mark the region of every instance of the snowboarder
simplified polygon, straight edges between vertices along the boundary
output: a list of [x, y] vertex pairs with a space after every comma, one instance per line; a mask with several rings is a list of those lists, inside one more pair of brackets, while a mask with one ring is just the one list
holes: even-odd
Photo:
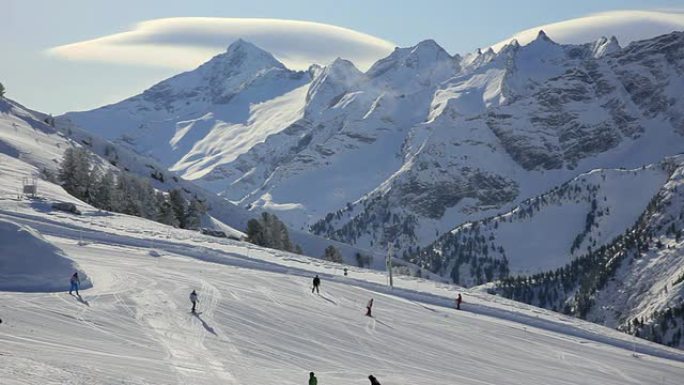
[[308, 385], [317, 385], [317, 379], [314, 374], [314, 372], [310, 372], [309, 377]]
[[373, 304], [373, 298], [371, 298], [368, 303], [366, 307], [366, 316], [372, 317], [372, 313], [371, 312]]
[[315, 290], [319, 295], [320, 293], [319, 289], [320, 283], [320, 279], [318, 275], [316, 275], [313, 279], [313, 283], [312, 292], [313, 294]]
[[372, 375], [369, 375], [368, 379], [370, 380], [370, 384], [373, 385], [381, 385], [377, 379]]
[[190, 296], [189, 297], [192, 304], [191, 314], [192, 313], [194, 314], [196, 311], [196, 304], [199, 302], [198, 297], [198, 296], [195, 290], [193, 290], [190, 294]]
[[460, 293], [459, 293], [457, 297], [455, 303], [456, 301], [456, 309], [459, 310], [460, 310], [460, 306], [462, 302], [462, 297]]
[[79, 275], [78, 277], [78, 272], [76, 272], [71, 276], [70, 281], [70, 287], [69, 294], [71, 295], [73, 291], [75, 291], [77, 296], [80, 296], [79, 292], [80, 280]]

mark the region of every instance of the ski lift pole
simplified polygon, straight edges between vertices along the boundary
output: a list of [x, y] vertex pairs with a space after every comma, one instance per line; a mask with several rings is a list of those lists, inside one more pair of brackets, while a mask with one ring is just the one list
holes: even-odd
[[392, 265], [392, 250], [393, 244], [389, 242], [388, 247], [388, 252], [386, 260], [386, 265], [388, 273], [388, 283], [390, 288], [393, 288], [393, 284]]

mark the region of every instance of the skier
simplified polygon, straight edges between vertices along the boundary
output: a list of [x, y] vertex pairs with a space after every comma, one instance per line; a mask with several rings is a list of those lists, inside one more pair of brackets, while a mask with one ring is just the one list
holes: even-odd
[[457, 298], [456, 299], [456, 309], [459, 310], [460, 310], [460, 306], [462, 302], [462, 297], [460, 293], [459, 293]]
[[192, 304], [191, 314], [192, 313], [194, 314], [196, 311], [196, 304], [199, 302], [198, 297], [198, 296], [195, 290], [193, 290], [190, 295], [189, 297]]
[[377, 379], [372, 375], [369, 375], [368, 379], [370, 380], [370, 384], [373, 385], [381, 385]]
[[77, 272], [76, 272], [71, 276], [70, 281], [70, 287], [69, 294], [71, 295], [73, 291], [76, 291], [76, 295], [80, 297], [79, 290], [80, 283], [80, 279]]
[[311, 385], [317, 385], [317, 379], [314, 374], [314, 372], [310, 372], [308, 384]]
[[373, 298], [371, 298], [368, 303], [366, 307], [366, 316], [372, 317], [371, 310], [372, 310], [373, 302]]
[[315, 290], [319, 295], [320, 293], [319, 289], [320, 283], [320, 279], [318, 275], [316, 275], [313, 279], [313, 283], [312, 292], [313, 294]]
[[344, 275], [345, 277], [348, 276], [348, 268], [345, 267], [343, 270], [344, 271]]

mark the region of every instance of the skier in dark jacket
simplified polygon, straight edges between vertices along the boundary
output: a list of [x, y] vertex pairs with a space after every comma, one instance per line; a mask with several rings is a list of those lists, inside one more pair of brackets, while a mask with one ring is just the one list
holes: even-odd
[[462, 297], [460, 293], [459, 293], [457, 298], [456, 299], [456, 309], [459, 310], [460, 310], [460, 306], [462, 302]]
[[317, 379], [314, 374], [314, 372], [310, 372], [308, 384], [311, 385], [317, 385]]
[[370, 380], [370, 384], [373, 385], [381, 385], [377, 379], [372, 375], [369, 375], [368, 379]]
[[196, 304], [199, 302], [198, 297], [198, 296], [195, 290], [193, 290], [190, 295], [189, 298], [192, 304], [191, 314], [196, 312]]
[[75, 291], [77, 296], [80, 296], [79, 292], [80, 280], [79, 275], [78, 277], [78, 272], [76, 272], [71, 276], [70, 281], [70, 287], [69, 294], [72, 294], [73, 291]]
[[320, 284], [320, 279], [318, 275], [317, 275], [313, 278], [313, 282], [312, 293], [315, 291], [320, 294], [319, 288]]
[[372, 317], [372, 310], [373, 302], [373, 298], [371, 298], [368, 303], [366, 307], [366, 316]]

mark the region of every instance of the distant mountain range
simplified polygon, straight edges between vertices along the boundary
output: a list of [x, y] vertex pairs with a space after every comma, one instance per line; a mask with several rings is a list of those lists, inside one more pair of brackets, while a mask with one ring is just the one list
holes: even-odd
[[141, 154], [151, 156], [168, 168], [245, 208], [273, 210], [291, 225], [362, 247], [382, 249], [391, 241], [402, 251], [428, 245], [442, 234], [466, 222], [503, 212], [580, 174], [598, 168], [639, 167], [683, 150], [682, 33], [674, 33], [620, 47], [613, 37], [579, 45], [558, 45], [540, 31], [537, 39], [522, 47], [514, 41], [499, 50], [452, 56], [431, 39], [409, 48], [398, 48], [363, 74], [350, 62], [339, 59], [325, 67], [312, 66], [306, 73], [288, 70], [270, 54], [241, 39], [195, 70], [177, 75], [130, 99], [91, 111], [68, 113], [61, 118]]

